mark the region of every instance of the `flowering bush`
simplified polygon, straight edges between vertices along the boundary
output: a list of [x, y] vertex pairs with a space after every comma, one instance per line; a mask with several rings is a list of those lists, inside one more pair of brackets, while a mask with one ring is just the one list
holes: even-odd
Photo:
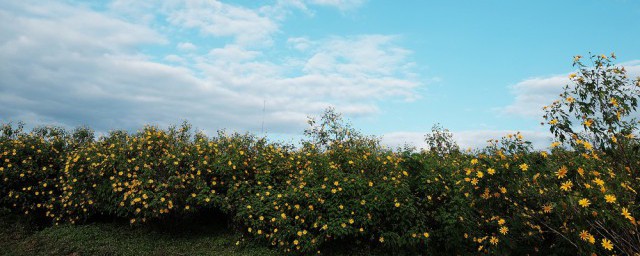
[[[300, 147], [276, 143], [248, 134], [228, 134], [221, 132], [212, 137], [193, 131], [188, 124], [164, 129], [148, 126], [137, 132], [114, 131], [95, 140], [90, 129], [83, 128], [70, 133], [59, 128], [38, 128], [27, 134], [21, 126], [3, 125], [0, 140], [0, 205], [54, 223], [85, 223], [97, 217], [126, 219], [134, 226], [213, 211], [223, 212], [243, 235], [293, 254], [308, 254], [324, 251], [336, 244], [351, 243], [377, 247], [392, 253], [417, 254], [581, 254], [640, 253], [638, 189], [640, 191], [638, 141], [633, 135], [632, 122], [623, 118], [636, 106], [633, 96], [601, 94], [606, 106], [592, 113], [582, 102], [593, 99], [593, 81], [620, 81], [608, 85], [632, 85], [622, 80], [625, 71], [608, 64], [608, 58], [599, 56], [594, 70], [578, 64], [583, 73], [570, 77], [579, 84], [566, 89], [560, 102], [548, 108], [547, 118], [558, 138], [549, 151], [537, 151], [518, 133], [493, 141], [486, 148], [473, 152], [460, 152], [448, 132], [436, 126], [428, 137], [429, 151], [391, 150], [381, 146], [378, 139], [364, 136], [343, 122], [338, 114], [330, 110], [318, 120], [312, 120]], [[583, 133], [575, 132], [571, 122], [577, 117], [583, 119]], [[611, 111], [618, 111], [622, 119], [611, 119]], [[577, 109], [586, 116], [569, 117]], [[610, 143], [603, 146], [592, 146], [604, 141]], [[604, 114], [593, 114], [597, 111], [610, 111]], [[565, 141], [569, 147], [560, 147]]]

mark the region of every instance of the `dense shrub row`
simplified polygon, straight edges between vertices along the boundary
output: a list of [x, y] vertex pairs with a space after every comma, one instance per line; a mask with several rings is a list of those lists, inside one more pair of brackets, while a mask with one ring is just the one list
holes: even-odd
[[[328, 110], [318, 124], [311, 119], [307, 139], [297, 146], [271, 142], [253, 135], [220, 133], [212, 137], [191, 130], [188, 124], [164, 130], [149, 126], [135, 133], [115, 131], [96, 139], [88, 128], [70, 132], [57, 128], [38, 128], [28, 133], [19, 126], [3, 125], [0, 140], [0, 204], [15, 211], [55, 223], [83, 223], [97, 218], [125, 218], [133, 225], [176, 219], [213, 210], [223, 212], [245, 236], [271, 245], [289, 253], [317, 253], [336, 243], [357, 243], [405, 254], [629, 254], [640, 253], [639, 214], [638, 194], [640, 190], [638, 140], [629, 133], [612, 135], [616, 143], [596, 148], [580, 135], [563, 130], [572, 140], [565, 144], [554, 142], [548, 151], [534, 151], [520, 134], [509, 135], [481, 150], [470, 152], [460, 152], [446, 131], [436, 128], [427, 138], [431, 148], [427, 152], [408, 149], [390, 150], [380, 145], [377, 139], [364, 136], [341, 122], [338, 115]], [[559, 124], [555, 115], [551, 115], [550, 125]]]
[[413, 253], [445, 252], [454, 253], [482, 252], [503, 254], [593, 252], [637, 252], [639, 243], [637, 231], [638, 199], [638, 156], [633, 165], [620, 170], [609, 164], [595, 151], [569, 151], [559, 148], [548, 151], [533, 152], [518, 135], [513, 135], [479, 152], [440, 155], [433, 152], [393, 151], [383, 148], [373, 139], [355, 136], [323, 146], [308, 142], [297, 148], [246, 135], [219, 135], [212, 138], [192, 133], [186, 126], [164, 130], [149, 126], [134, 134], [114, 132], [95, 141], [68, 135], [60, 129], [39, 128], [29, 134], [5, 124], [0, 142], [1, 166], [0, 200], [2, 204], [22, 213], [50, 219], [54, 223], [82, 223], [97, 215], [129, 219], [132, 224], [178, 218], [201, 211], [216, 209], [226, 213], [246, 235], [291, 252], [315, 252], [334, 241], [358, 241], [398, 251]]

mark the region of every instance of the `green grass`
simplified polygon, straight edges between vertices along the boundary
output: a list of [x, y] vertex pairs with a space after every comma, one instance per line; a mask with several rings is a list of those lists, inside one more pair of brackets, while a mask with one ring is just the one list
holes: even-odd
[[84, 225], [66, 225], [41, 227], [31, 222], [26, 218], [1, 210], [0, 215], [0, 254], [5, 255], [280, 255], [275, 251], [260, 244], [242, 243], [239, 247], [235, 244], [241, 238], [226, 227], [226, 223], [184, 221], [180, 223], [159, 223], [141, 227], [133, 227], [123, 222], [96, 222]]
[[[137, 255], [227, 255], [231, 256], [250, 255], [262, 256], [277, 255], [283, 254], [262, 244], [242, 239], [241, 235], [228, 226], [224, 216], [213, 214], [207, 219], [203, 215], [195, 216], [191, 219], [174, 222], [153, 223], [143, 226], [132, 227], [125, 221], [94, 221], [88, 224], [78, 225], [67, 224], [58, 226], [42, 225], [36, 223], [30, 218], [13, 213], [4, 208], [0, 208], [0, 255]], [[381, 255], [398, 254], [399, 252], [385, 252], [379, 248], [375, 249], [358, 241], [347, 242], [330, 244], [322, 249], [323, 255]], [[242, 241], [239, 245], [235, 245], [237, 241]]]

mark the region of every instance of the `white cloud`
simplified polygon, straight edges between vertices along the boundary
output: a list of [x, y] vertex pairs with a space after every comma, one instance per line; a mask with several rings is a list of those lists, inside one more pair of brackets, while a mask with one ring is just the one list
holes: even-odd
[[569, 83], [568, 74], [565, 74], [548, 77], [527, 79], [511, 86], [511, 92], [515, 95], [515, 99], [513, 103], [501, 109], [502, 113], [520, 116], [541, 118], [543, 113], [542, 108], [557, 99], [562, 91], [565, 85]]
[[[93, 53], [109, 54], [120, 53], [132, 53], [137, 45], [155, 43], [166, 43], [166, 39], [147, 27], [137, 25], [115, 19], [81, 8], [73, 8], [53, 2], [46, 4], [19, 4], [15, 2], [8, 2], [3, 4], [4, 10], [1, 11], [2, 29], [3, 33], [0, 39], [5, 43], [2, 47], [2, 51], [9, 53], [16, 53], [14, 48], [19, 45], [27, 47], [36, 46], [45, 42], [53, 46], [64, 47], [77, 47], [72, 51], [78, 54]], [[46, 54], [47, 48], [38, 49], [32, 48], [43, 52], [38, 53]], [[66, 45], [67, 42], [74, 42], [74, 45]], [[35, 51], [30, 53], [36, 55]], [[53, 28], [53, 24], [58, 26]], [[16, 16], [15, 12], [20, 13]]]
[[381, 35], [365, 35], [356, 37], [344, 38], [334, 38], [322, 43], [320, 47], [309, 60], [305, 66], [304, 70], [309, 73], [325, 73], [358, 74], [378, 76], [383, 75], [388, 75], [398, 72], [403, 72], [403, 65], [408, 65], [412, 63], [406, 63], [406, 58], [411, 52], [407, 50], [393, 45], [395, 39], [393, 36]]
[[209, 51], [209, 56], [213, 61], [230, 62], [236, 63], [237, 62], [241, 62], [254, 59], [261, 54], [257, 51], [247, 50], [237, 45], [227, 45], [222, 48], [215, 48]]
[[307, 38], [303, 37], [292, 37], [287, 40], [287, 43], [291, 45], [294, 49], [301, 51], [304, 51], [310, 48], [313, 44], [313, 42]]
[[[347, 111], [355, 109], [346, 105], [360, 106], [357, 109], [368, 109], [357, 113], [370, 113], [377, 109], [370, 100], [398, 97], [406, 99], [414, 99], [418, 97], [414, 89], [420, 85], [408, 68], [411, 64], [407, 59], [408, 51], [394, 45], [392, 37], [370, 35], [350, 38], [333, 38], [316, 42], [306, 39], [311, 46], [308, 56], [298, 58], [291, 66], [261, 59], [260, 52], [247, 50], [237, 45], [228, 45], [222, 48], [213, 49], [208, 56], [198, 59], [198, 66], [209, 78], [237, 91], [259, 95], [274, 101], [283, 97], [291, 97], [290, 104], [300, 101], [309, 103], [320, 102], [323, 108], [330, 105], [341, 106]], [[306, 109], [315, 114], [320, 107], [309, 108], [304, 106], [316, 106], [318, 105], [302, 103], [299, 111]], [[316, 61], [318, 56], [328, 56], [328, 61], [321, 63]], [[360, 49], [348, 51], [358, 45]], [[286, 75], [294, 72], [298, 75]]]
[[[4, 60], [0, 68], [0, 115], [3, 120], [22, 120], [32, 124], [62, 124], [68, 126], [87, 124], [100, 131], [117, 128], [136, 129], [147, 123], [164, 125], [186, 119], [198, 127], [214, 130], [224, 128], [246, 131], [259, 131], [264, 118], [264, 129], [270, 133], [300, 133], [304, 127], [307, 115], [316, 115], [329, 106], [335, 106], [340, 111], [350, 116], [374, 114], [378, 111], [377, 100], [397, 97], [406, 99], [419, 97], [414, 90], [421, 84], [411, 72], [410, 52], [396, 45], [396, 37], [369, 35], [312, 40], [308, 39], [308, 46], [302, 55], [288, 56], [278, 59], [264, 57], [269, 49], [257, 50], [245, 44], [247, 36], [234, 32], [228, 35], [238, 39], [221, 47], [210, 48], [190, 42], [196, 48], [209, 50], [204, 54], [178, 52], [180, 48], [188, 52], [192, 47], [187, 42], [175, 43], [177, 52], [159, 56], [172, 65], [155, 62], [153, 57], [140, 54], [139, 49], [151, 44], [162, 45], [169, 41], [160, 34], [178, 30], [190, 22], [187, 13], [168, 27], [157, 28], [150, 24], [125, 21], [120, 15], [101, 13], [84, 8], [53, 2], [13, 2], [0, 4], [0, 59]], [[179, 10], [185, 9], [196, 12], [196, 7], [211, 8], [204, 13], [219, 9], [229, 19], [239, 18], [238, 23], [261, 16], [237, 16], [248, 10], [215, 2], [192, 1], [175, 7]], [[312, 61], [317, 56], [327, 56], [329, 60], [325, 63]], [[170, 5], [161, 7], [167, 12]], [[270, 36], [257, 36], [264, 40]], [[253, 30], [243, 31], [250, 35]], [[226, 20], [232, 25], [236, 21]], [[349, 48], [361, 48], [354, 51]]]
[[[315, 15], [309, 6], [313, 5], [330, 6], [343, 11], [356, 8], [364, 4], [365, 0], [276, 0], [273, 4], [250, 8], [217, 0], [168, 0], [164, 1], [154, 0], [148, 1], [126, 0], [114, 0], [108, 5], [110, 13], [138, 23], [150, 24], [154, 21], [165, 20], [169, 22], [171, 26], [179, 27], [178, 32], [187, 29], [194, 29], [205, 35], [221, 38], [230, 37], [234, 40], [231, 43], [245, 47], [258, 47], [271, 46], [275, 35], [280, 33], [280, 23], [293, 13], [299, 11], [311, 16]], [[188, 50], [183, 48], [179, 46], [180, 50]]]
[[353, 9], [359, 7], [363, 4], [364, 4], [365, 0], [310, 0], [308, 1], [312, 4], [321, 5], [334, 7], [343, 10]]
[[640, 78], [640, 60], [631, 60], [633, 61], [629, 61], [621, 63], [619, 65], [624, 67], [626, 70], [629, 77], [633, 79], [634, 78]]
[[177, 48], [182, 51], [193, 51], [197, 49], [197, 46], [189, 42], [182, 42], [177, 45]]
[[[476, 149], [484, 148], [488, 145], [488, 141], [498, 139], [509, 134], [514, 134], [518, 131], [508, 130], [471, 130], [469, 131], [454, 131], [452, 132], [454, 140], [457, 142], [461, 149], [465, 149], [469, 148]], [[405, 145], [413, 146], [417, 148], [427, 148], [427, 143], [424, 141], [425, 135], [430, 132], [393, 132], [383, 135], [382, 139], [382, 143], [392, 148], [401, 147]], [[524, 140], [531, 141], [534, 149], [545, 149], [550, 145], [552, 137], [549, 132], [539, 131], [520, 131], [524, 138]]]
[[185, 59], [177, 55], [171, 54], [164, 57], [164, 59], [165, 61], [179, 63], [185, 63]]
[[411, 52], [395, 45], [396, 37], [383, 35], [364, 35], [349, 37], [335, 37], [316, 43], [309, 41], [308, 45], [316, 45], [318, 46], [307, 51], [311, 53], [302, 70], [306, 75], [283, 82], [303, 83], [312, 85], [317, 84], [308, 88], [297, 88], [303, 93], [311, 95], [317, 93], [328, 94], [334, 97], [377, 98], [391, 96], [401, 96], [408, 100], [412, 100], [419, 97], [413, 90], [420, 85], [415, 79], [416, 75], [411, 71], [414, 64], [407, 59]]
[[152, 10], [159, 10], [157, 9], [163, 5], [160, 2], [156, 1], [123, 0], [113, 0], [107, 5], [112, 14], [116, 15], [119, 17], [128, 18], [144, 24], [149, 24], [153, 22], [156, 17], [156, 12]]
[[[547, 105], [551, 104], [555, 100], [557, 100], [565, 85], [571, 84], [568, 78], [569, 73], [546, 77], [542, 77], [526, 79], [510, 87], [511, 91], [515, 96], [514, 102], [498, 110], [502, 114], [536, 118], [542, 118], [544, 112], [542, 108]], [[625, 67], [630, 78], [632, 78], [640, 76], [640, 61], [635, 60], [619, 64]]]
[[229, 36], [234, 38], [236, 43], [241, 45], [270, 44], [272, 40], [272, 34], [278, 31], [278, 24], [273, 20], [268, 17], [263, 16], [257, 11], [239, 6], [232, 5], [213, 0], [192, 0], [183, 2], [174, 1], [166, 6], [168, 21], [174, 25], [198, 29], [201, 33], [216, 36]]

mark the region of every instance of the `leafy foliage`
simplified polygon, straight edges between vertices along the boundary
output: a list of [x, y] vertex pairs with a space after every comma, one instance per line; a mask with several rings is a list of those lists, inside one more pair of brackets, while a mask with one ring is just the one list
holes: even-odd
[[[630, 135], [637, 128], [631, 120], [622, 118], [635, 108], [637, 96], [617, 87], [631, 85], [624, 79], [624, 71], [609, 63], [609, 57], [595, 56], [595, 68], [581, 66], [581, 76], [571, 77], [579, 84], [567, 88], [560, 101], [549, 108], [546, 117], [559, 141], [569, 141], [570, 148], [556, 147], [561, 143], [553, 142], [550, 151], [535, 151], [520, 133], [508, 135], [477, 152], [460, 152], [447, 130], [436, 125], [426, 138], [431, 150], [418, 152], [410, 150], [393, 151], [381, 146], [377, 138], [364, 136], [344, 122], [332, 108], [318, 120], [310, 119], [306, 138], [299, 147], [268, 141], [250, 134], [228, 134], [221, 132], [212, 138], [195, 131], [187, 124], [166, 129], [148, 126], [135, 133], [115, 131], [96, 139], [89, 128], [80, 128], [71, 133], [56, 127], [43, 127], [26, 134], [21, 125], [3, 124], [0, 139], [0, 205], [51, 223], [89, 223], [97, 218], [126, 219], [132, 225], [182, 219], [212, 211], [221, 212], [244, 237], [273, 246], [286, 253], [305, 254], [327, 251], [335, 244], [346, 243], [374, 247], [395, 254], [523, 254], [614, 253], [633, 255], [640, 252], [638, 204], [640, 154], [633, 153], [639, 142]], [[575, 118], [592, 124], [584, 124], [585, 134], [575, 132], [572, 123]], [[590, 141], [605, 144], [594, 148]]]
[[[637, 128], [637, 121], [633, 118], [624, 118], [637, 109], [640, 92], [640, 86], [639, 82], [634, 83], [628, 76], [624, 67], [617, 66], [611, 61], [617, 57], [612, 53], [611, 56], [601, 55], [590, 55], [591, 67], [584, 64], [581, 56], [575, 56], [573, 66], [579, 69], [577, 73], [572, 73], [569, 77], [573, 84], [564, 86], [564, 92], [560, 95], [562, 99], [555, 101], [549, 106], [545, 107], [546, 112], [544, 116], [550, 125], [550, 130], [561, 142], [568, 141], [575, 147], [581, 141], [593, 141], [599, 149], [604, 149], [614, 147], [618, 140], [632, 137], [633, 133]], [[584, 133], [577, 132], [574, 122], [580, 122], [578, 126], [584, 129]]]
[[449, 130], [444, 128], [440, 124], [435, 124], [432, 128], [432, 132], [425, 136], [425, 141], [427, 144], [429, 150], [441, 156], [450, 154], [459, 153], [459, 147], [453, 138], [452, 134]]

